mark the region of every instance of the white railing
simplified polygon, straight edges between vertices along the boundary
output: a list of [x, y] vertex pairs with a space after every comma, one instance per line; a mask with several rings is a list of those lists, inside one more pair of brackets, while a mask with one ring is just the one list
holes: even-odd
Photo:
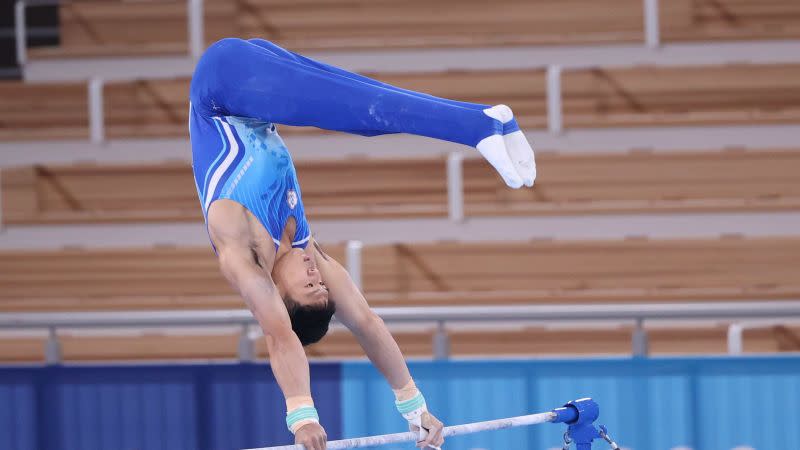
[[[644, 324], [651, 321], [720, 320], [741, 320], [768, 319], [785, 321], [800, 318], [800, 301], [764, 301], [697, 303], [692, 304], [678, 303], [538, 305], [506, 306], [499, 305], [485, 306], [394, 307], [374, 308], [375, 312], [387, 323], [434, 323], [438, 326], [434, 338], [434, 358], [448, 358], [449, 344], [445, 324], [455, 322], [516, 322], [523, 321], [560, 322], [591, 321], [634, 322], [636, 326], [634, 331], [633, 354], [637, 356], [647, 356], [647, 339]], [[253, 357], [253, 337], [249, 329], [257, 324], [248, 310], [218, 310], [214, 311], [145, 311], [53, 313], [0, 313], [0, 329], [34, 330], [39, 329], [49, 330], [46, 359], [50, 363], [60, 361], [58, 330], [65, 329], [139, 327], [241, 326], [242, 331], [239, 347], [239, 357], [247, 361]], [[741, 334], [729, 333], [729, 348], [741, 348]], [[591, 344], [587, 344], [587, 350], [591, 350]]]
[[188, 38], [189, 42], [189, 55], [195, 63], [200, 57], [205, 47], [204, 36], [204, 0], [188, 0], [187, 4], [188, 28], [189, 34]]

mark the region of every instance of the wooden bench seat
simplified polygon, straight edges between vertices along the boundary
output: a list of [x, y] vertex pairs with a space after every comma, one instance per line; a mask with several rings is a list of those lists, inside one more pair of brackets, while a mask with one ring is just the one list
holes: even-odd
[[[498, 326], [481, 330], [449, 330], [451, 355], [455, 357], [500, 356], [549, 356], [628, 355], [631, 351], [631, 330], [629, 326], [584, 328], [529, 326], [519, 328]], [[68, 331], [58, 333], [64, 361], [179, 360], [236, 359], [237, 355], [238, 334], [214, 331], [183, 333], [178, 328], [169, 332], [149, 331], [116, 333], [108, 331], [79, 334]], [[726, 326], [706, 325], [648, 327], [651, 355], [678, 355], [721, 354], [726, 352]], [[795, 352], [800, 350], [798, 343], [799, 326], [773, 326], [744, 330], [744, 352], [751, 353]], [[45, 338], [41, 336], [29, 337], [0, 336], [0, 362], [42, 362], [44, 358]], [[307, 348], [307, 354], [313, 358], [363, 358], [364, 354], [354, 337], [347, 330], [333, 330], [322, 341]], [[432, 330], [396, 331], [392, 333], [406, 357], [429, 357], [433, 356], [432, 341]], [[255, 342], [257, 358], [268, 358], [265, 342], [260, 339]]]
[[[601, 3], [585, 0], [506, 0], [501, 8], [488, 7], [483, 0], [446, 0], [435, 2], [420, 0], [241, 0], [234, 2], [205, 2], [205, 41], [209, 43], [226, 36], [258, 37], [268, 39], [297, 51], [410, 48], [627, 43], [644, 41], [642, 0], [607, 0]], [[58, 47], [30, 49], [33, 58], [64, 57], [107, 57], [173, 54], [185, 54], [187, 50], [187, 8], [184, 0], [153, 2], [95, 1], [70, 1], [60, 6], [61, 43]], [[800, 35], [800, 6], [793, 0], [671, 0], [660, 2], [661, 35], [665, 41], [696, 41], [770, 39], [797, 39]]]
[[793, 0], [670, 0], [660, 2], [662, 27], [661, 31], [662, 37], [666, 42], [677, 41], [785, 39], [800, 39], [800, 3]]
[[[792, 299], [800, 296], [800, 237], [754, 238], [725, 237], [717, 239], [559, 241], [404, 244], [366, 246], [363, 251], [363, 280], [366, 297], [376, 306], [406, 305], [519, 304], [584, 302], [703, 301], [742, 299]], [[242, 303], [221, 276], [211, 248], [179, 248], [159, 247], [115, 250], [0, 251], [0, 311], [128, 310], [132, 309], [168, 309], [240, 308]], [[338, 261], [344, 261], [342, 245], [322, 245]]]
[[[564, 123], [566, 127], [590, 128], [611, 127], [735, 125], [800, 123], [800, 64], [744, 65], [669, 67], [599, 68], [564, 71], [562, 80]], [[521, 126], [527, 129], [545, 128], [547, 124], [545, 73], [540, 70], [484, 70], [480, 71], [390, 74], [367, 74], [385, 82], [439, 96], [484, 104], [508, 104], [512, 107]], [[105, 88], [104, 112], [107, 138], [187, 137], [189, 78], [109, 83]], [[0, 139], [7, 140], [12, 137], [38, 139], [55, 129], [71, 127], [88, 137], [86, 85], [70, 83], [41, 86], [11, 82], [0, 84], [0, 90], [10, 94], [0, 97]], [[316, 128], [280, 127], [281, 133], [320, 133]]]
[[[486, 162], [479, 159], [466, 159], [464, 165], [465, 212], [469, 216], [493, 216], [579, 214], [798, 210], [800, 206], [800, 185], [796, 181], [800, 168], [800, 150], [732, 150], [728, 151], [671, 153], [632, 152], [625, 154], [574, 154], [540, 153], [538, 157], [539, 176], [535, 189], [509, 190]], [[104, 223], [203, 221], [190, 167], [184, 163], [163, 163], [150, 165], [108, 165], [30, 166], [0, 171], [3, 221], [10, 224]], [[412, 217], [447, 217], [447, 195], [445, 161], [441, 158], [401, 160], [382, 160], [298, 161], [297, 167], [309, 220]]]
[[[636, 41], [642, 38], [641, 2], [636, 0], [612, 0], [602, 5], [586, 0], [546, 0], [533, 3], [522, 0], [507, 0], [501, 8], [491, 8], [482, 0], [431, 2], [418, 0], [346, 1], [241, 0], [234, 2], [205, 2], [205, 41], [209, 43], [226, 36], [256, 37], [269, 39], [294, 50], [327, 50], [482, 46]], [[148, 2], [98, 1], [64, 3], [60, 9], [62, 45], [54, 48], [30, 49], [33, 58], [90, 56], [137, 56], [151, 54], [185, 54], [187, 50], [187, 10], [185, 1]]]

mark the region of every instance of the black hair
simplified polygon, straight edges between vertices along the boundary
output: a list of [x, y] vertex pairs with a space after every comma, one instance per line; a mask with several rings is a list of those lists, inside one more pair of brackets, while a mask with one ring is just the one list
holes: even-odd
[[302, 305], [290, 297], [286, 295], [283, 300], [288, 312], [293, 330], [298, 337], [302, 345], [305, 346], [315, 343], [322, 339], [328, 331], [331, 319], [335, 312], [335, 306], [333, 301], [329, 300], [323, 305], [318, 304], [308, 305]]

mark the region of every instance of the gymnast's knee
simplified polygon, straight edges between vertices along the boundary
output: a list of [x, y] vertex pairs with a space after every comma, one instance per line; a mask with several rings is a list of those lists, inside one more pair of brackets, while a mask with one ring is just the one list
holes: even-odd
[[205, 51], [202, 58], [213, 65], [219, 63], [232, 60], [234, 58], [239, 57], [249, 51], [252, 45], [245, 40], [237, 38], [223, 38], [210, 45]]

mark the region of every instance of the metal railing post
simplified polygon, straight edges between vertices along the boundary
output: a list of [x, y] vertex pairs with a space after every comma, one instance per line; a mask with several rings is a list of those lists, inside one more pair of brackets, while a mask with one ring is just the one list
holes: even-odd
[[193, 61], [197, 61], [200, 57], [204, 48], [204, 5], [203, 0], [188, 0], [187, 5], [188, 26], [189, 54]]
[[634, 357], [646, 357], [649, 353], [649, 345], [647, 332], [644, 327], [644, 319], [638, 318], [636, 321], [636, 325], [632, 335], [632, 352]]
[[49, 365], [59, 364], [62, 360], [62, 352], [61, 345], [58, 338], [57, 332], [55, 327], [50, 327], [45, 347], [45, 363]]
[[363, 289], [362, 284], [362, 253], [363, 245], [362, 241], [352, 240], [347, 242], [346, 247], [346, 267], [349, 274], [354, 283], [359, 289]]
[[99, 143], [103, 142], [105, 138], [104, 129], [104, 101], [103, 96], [104, 80], [98, 77], [94, 77], [90, 79], [88, 87], [89, 115], [89, 129], [91, 142], [95, 143]]
[[451, 221], [459, 222], [464, 220], [464, 199], [463, 176], [463, 154], [459, 152], [453, 152], [448, 156], [447, 163], [447, 185], [448, 207], [448, 216]]
[[727, 341], [728, 353], [731, 355], [741, 355], [743, 352], [743, 336], [744, 326], [740, 323], [731, 323], [728, 328], [727, 335]]
[[1, 167], [0, 169], [0, 232], [1, 234], [4, 230], [4, 225], [3, 218], [4, 220], [3, 210], [4, 206], [3, 201], [3, 191], [4, 193], [2, 181], [3, 171]]
[[660, 47], [660, 19], [659, 4], [658, 0], [643, 0], [644, 16], [644, 22], [645, 42], [647, 47], [653, 49]]
[[547, 69], [547, 105], [548, 127], [549, 131], [553, 133], [561, 133], [563, 129], [562, 91], [561, 86], [561, 76], [562, 68], [557, 65], [550, 65]]
[[445, 327], [445, 321], [437, 321], [437, 328], [433, 336], [433, 357], [437, 360], [445, 360], [449, 358], [450, 352], [450, 341], [449, 336]]
[[15, 4], [15, 32], [17, 59], [17, 64], [21, 67], [25, 65], [27, 61], [27, 42], [26, 19], [26, 4], [24, 0], [18, 0]]
[[240, 362], [253, 362], [255, 359], [255, 346], [250, 336], [250, 327], [245, 323], [242, 327], [239, 337], [238, 346], [238, 358]]

